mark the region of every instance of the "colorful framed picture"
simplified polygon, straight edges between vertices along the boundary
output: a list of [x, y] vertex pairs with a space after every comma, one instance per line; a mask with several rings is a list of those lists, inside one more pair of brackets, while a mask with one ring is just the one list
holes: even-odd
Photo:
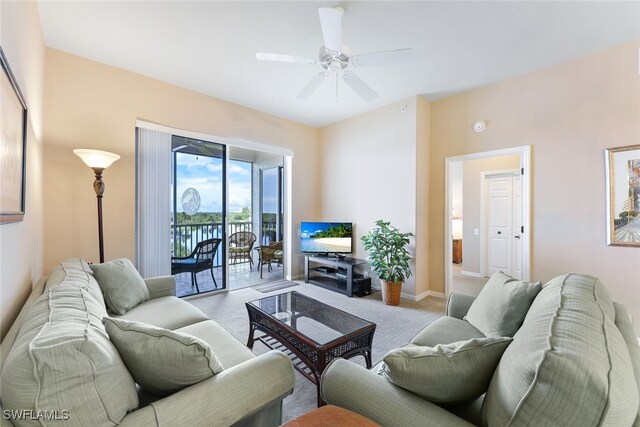
[[608, 206], [607, 211], [607, 245], [620, 246], [640, 247], [640, 145], [633, 146], [612, 148], [605, 150], [606, 190]]
[[0, 73], [0, 224], [22, 221], [25, 213], [25, 197], [26, 177], [25, 173], [26, 159], [27, 127], [27, 110], [26, 103], [1, 47], [0, 48], [0, 59], [2, 71]]

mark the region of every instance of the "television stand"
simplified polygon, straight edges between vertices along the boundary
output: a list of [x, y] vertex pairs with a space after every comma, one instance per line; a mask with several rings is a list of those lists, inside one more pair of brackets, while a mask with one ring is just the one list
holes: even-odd
[[354, 266], [365, 264], [365, 260], [353, 258], [333, 258], [325, 256], [305, 256], [305, 269], [304, 276], [305, 282], [346, 295], [350, 298], [357, 289], [362, 293], [362, 289], [358, 289], [358, 283], [364, 280], [369, 280], [358, 274], [354, 274], [353, 270]]

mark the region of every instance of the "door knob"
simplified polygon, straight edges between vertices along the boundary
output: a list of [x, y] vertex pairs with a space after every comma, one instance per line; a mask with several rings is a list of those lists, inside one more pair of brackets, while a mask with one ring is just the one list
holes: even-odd
[[497, 231], [497, 235], [498, 233], [499, 235], [503, 233], [501, 231]]

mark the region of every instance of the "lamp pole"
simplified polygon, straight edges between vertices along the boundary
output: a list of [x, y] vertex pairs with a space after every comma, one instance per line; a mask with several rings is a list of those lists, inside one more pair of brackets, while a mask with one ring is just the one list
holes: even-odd
[[76, 149], [72, 151], [82, 159], [84, 163], [92, 169], [95, 175], [95, 180], [93, 183], [93, 187], [96, 194], [97, 201], [98, 219], [99, 256], [100, 263], [104, 263], [104, 244], [103, 225], [102, 202], [105, 185], [102, 179], [102, 175], [105, 169], [121, 157], [116, 154], [99, 150], [87, 149]]
[[102, 174], [105, 168], [92, 167], [95, 174], [95, 180], [93, 184], [94, 191], [95, 191], [97, 200], [98, 218], [98, 226], [99, 248], [99, 255], [100, 263], [104, 263], [104, 245], [103, 226], [102, 205], [102, 201], [105, 185], [102, 179]]

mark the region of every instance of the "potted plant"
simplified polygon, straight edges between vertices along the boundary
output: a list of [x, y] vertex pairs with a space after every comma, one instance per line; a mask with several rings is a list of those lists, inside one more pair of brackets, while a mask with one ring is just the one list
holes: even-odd
[[409, 243], [409, 237], [412, 233], [401, 233], [397, 228], [382, 220], [377, 220], [374, 228], [361, 238], [365, 250], [369, 252], [368, 258], [371, 263], [371, 268], [381, 281], [383, 301], [388, 305], [398, 305], [400, 301], [401, 288], [403, 283], [412, 273], [409, 265], [410, 255], [406, 247]]

